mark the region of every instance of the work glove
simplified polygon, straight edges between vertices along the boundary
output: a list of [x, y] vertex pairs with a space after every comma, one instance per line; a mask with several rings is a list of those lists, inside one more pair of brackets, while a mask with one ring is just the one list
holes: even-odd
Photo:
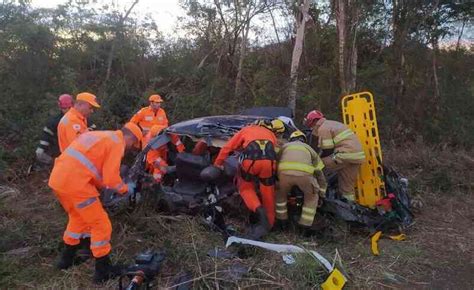
[[135, 182], [131, 181], [127, 183], [128, 191], [127, 193], [130, 195], [135, 193], [136, 187], [137, 186]]

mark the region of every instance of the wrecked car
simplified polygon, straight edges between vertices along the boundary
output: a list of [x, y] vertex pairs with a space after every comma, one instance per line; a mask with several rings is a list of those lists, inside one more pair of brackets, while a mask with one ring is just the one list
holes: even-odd
[[[287, 108], [264, 107], [247, 110], [238, 115], [229, 115], [202, 117], [177, 123], [169, 127], [154, 138], [149, 143], [136, 157], [133, 165], [127, 173], [126, 179], [138, 181], [141, 194], [154, 194], [158, 196], [156, 206], [162, 211], [169, 213], [202, 214], [207, 222], [221, 230], [226, 231], [223, 209], [221, 203], [236, 194], [235, 178], [238, 171], [238, 152], [234, 152], [225, 162], [224, 169], [219, 175], [213, 176], [202, 174], [204, 169], [212, 164], [220, 149], [235, 133], [248, 124], [261, 119], [272, 119], [276, 117], [283, 117], [288, 132], [293, 132], [296, 128], [292, 119], [291, 111]], [[408, 192], [408, 181], [391, 168], [384, 165], [384, 177], [387, 193], [384, 206], [369, 208], [348, 201], [341, 197], [337, 196], [337, 175], [327, 172], [328, 188], [319, 211], [323, 215], [330, 215], [356, 225], [367, 227], [371, 230], [378, 230], [401, 226], [406, 226], [412, 223], [413, 217], [409, 209], [410, 203]], [[169, 146], [169, 160], [173, 167], [166, 175], [162, 183], [147, 189], [145, 185], [150, 178], [145, 171], [146, 152], [162, 146]], [[295, 187], [290, 194], [291, 201], [289, 205], [290, 216], [299, 216], [303, 200], [303, 194]], [[186, 146], [186, 152], [177, 153], [170, 144], [169, 134], [177, 134]], [[132, 206], [141, 201], [140, 192], [135, 195], [125, 198]], [[117, 206], [117, 200], [105, 204]], [[196, 147], [205, 148], [197, 153]]]

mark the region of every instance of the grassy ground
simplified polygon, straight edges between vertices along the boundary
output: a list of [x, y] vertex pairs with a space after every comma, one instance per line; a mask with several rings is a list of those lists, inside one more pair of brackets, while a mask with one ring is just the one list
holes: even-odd
[[[341, 222], [335, 222], [323, 237], [301, 238], [291, 231], [283, 233], [272, 233], [266, 241], [297, 244], [319, 252], [331, 261], [338, 256], [337, 263], [349, 279], [346, 289], [359, 288], [381, 288], [472, 289], [474, 285], [474, 251], [472, 244], [474, 237], [473, 161], [467, 156], [472, 156], [472, 152], [451, 152], [446, 149], [437, 150], [420, 146], [412, 146], [387, 152], [383, 157], [411, 179], [411, 192], [423, 209], [416, 211], [416, 222], [406, 230], [407, 240], [400, 242], [384, 239], [379, 242], [380, 256], [372, 256], [370, 249], [370, 235], [366, 232], [354, 232]], [[167, 288], [177, 284], [176, 277], [184, 273], [191, 273], [194, 288], [251, 287], [306, 289], [316, 288], [328, 275], [313, 258], [303, 255], [296, 256], [296, 264], [286, 265], [279, 254], [258, 249], [248, 251], [250, 258], [226, 260], [207, 257], [207, 252], [214, 248], [222, 248], [224, 243], [219, 234], [209, 231], [197, 218], [182, 216], [174, 217], [164, 216], [153, 211], [142, 209], [132, 214], [113, 217], [113, 260], [130, 263], [135, 254], [147, 248], [164, 249], [168, 257], [156, 282], [158, 288]], [[22, 176], [13, 179], [13, 183], [0, 187], [0, 288], [71, 288], [80, 289], [94, 287], [90, 282], [93, 271], [92, 261], [65, 271], [56, 271], [53, 266], [60, 249], [61, 236], [66, 219], [65, 215], [46, 185], [46, 175], [34, 174], [26, 178]], [[248, 267], [250, 272], [238, 281], [228, 273], [235, 265]], [[117, 281], [111, 281], [103, 287], [112, 288], [117, 286]]]

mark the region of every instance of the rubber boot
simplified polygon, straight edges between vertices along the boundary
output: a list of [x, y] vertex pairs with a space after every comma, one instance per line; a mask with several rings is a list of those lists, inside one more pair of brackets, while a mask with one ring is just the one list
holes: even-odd
[[315, 235], [316, 232], [310, 227], [298, 224], [297, 226], [297, 230], [299, 234], [300, 235], [304, 237], [310, 237], [314, 235]]
[[80, 246], [80, 244], [76, 245], [70, 245], [64, 244], [65, 246], [64, 250], [62, 251], [61, 256], [59, 260], [56, 264], [56, 268], [63, 270], [70, 268], [74, 263], [74, 258], [76, 257], [76, 253]]
[[109, 255], [104, 256], [99, 258], [96, 258], [95, 267], [95, 271], [94, 275], [93, 280], [94, 283], [99, 284], [119, 276], [122, 274], [122, 267], [117, 265], [112, 265], [112, 264], [110, 260]]
[[259, 240], [269, 232], [271, 228], [271, 226], [269, 222], [267, 217], [266, 210], [261, 206], [256, 209], [256, 213], [258, 221], [256, 225], [253, 226], [249, 234], [248, 233], [248, 238], [254, 240]]
[[76, 258], [74, 260], [74, 265], [77, 265], [82, 263], [86, 261], [90, 258], [92, 257], [92, 253], [90, 249], [90, 239], [89, 237], [87, 238], [80, 239], [79, 249], [78, 249]]

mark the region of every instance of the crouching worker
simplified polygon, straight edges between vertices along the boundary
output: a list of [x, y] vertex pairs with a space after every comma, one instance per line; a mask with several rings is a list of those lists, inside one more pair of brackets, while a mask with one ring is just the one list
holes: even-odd
[[[322, 160], [327, 169], [337, 172], [338, 176], [338, 191], [340, 196], [350, 201], [355, 202], [355, 187], [357, 180], [358, 173], [362, 163], [364, 163], [366, 159], [363, 148], [356, 134], [344, 124], [333, 120], [327, 120], [320, 111], [314, 110], [309, 112], [304, 120], [304, 125], [312, 129], [312, 134], [318, 141], [318, 146], [322, 151]], [[327, 157], [328, 152], [333, 153]]]
[[120, 268], [111, 264], [110, 258], [112, 226], [108, 216], [99, 199], [99, 189], [112, 189], [120, 194], [133, 193], [136, 186], [133, 182], [125, 184], [120, 176], [120, 165], [125, 151], [135, 146], [139, 148], [142, 137], [142, 133], [139, 127], [132, 123], [127, 123], [121, 130], [113, 131], [100, 131], [86, 132], [73, 141], [67, 149], [57, 158], [49, 180], [49, 184], [68, 216], [68, 222], [63, 237], [65, 248], [57, 265], [58, 269], [66, 269], [72, 266], [75, 262], [76, 253], [82, 243], [89, 240], [92, 253], [95, 259], [95, 271], [93, 281], [98, 284], [119, 274]]
[[244, 127], [231, 138], [219, 153], [214, 163], [214, 165], [222, 169], [225, 160], [232, 151], [240, 151], [239, 165], [238, 184], [239, 193], [248, 209], [257, 214], [258, 222], [251, 230], [247, 237], [251, 239], [259, 239], [268, 233], [272, 227], [275, 219], [274, 190], [276, 167], [276, 156], [275, 147], [277, 143], [277, 138], [274, 133], [284, 133], [284, 124], [279, 120], [273, 120], [272, 122], [264, 121]]
[[[147, 154], [147, 163], [146, 168], [152, 175], [155, 183], [161, 183], [163, 176], [167, 173], [168, 165], [168, 148], [166, 144], [156, 149], [151, 149]], [[142, 148], [146, 147], [147, 144], [162, 131], [163, 127], [159, 125], [153, 125], [148, 133], [146, 134], [142, 143]], [[173, 134], [169, 134], [171, 142], [175, 147], [178, 153], [184, 152], [185, 148], [178, 135]]]
[[308, 230], [313, 224], [318, 205], [319, 195], [324, 196], [327, 185], [326, 180], [322, 171], [324, 167], [323, 163], [318, 155], [306, 142], [306, 137], [302, 131], [294, 131], [291, 135], [288, 142], [281, 149], [279, 153], [278, 174], [279, 183], [277, 188], [276, 201], [276, 215], [277, 223], [284, 227], [288, 222], [288, 214], [287, 205], [288, 195], [295, 185], [304, 193], [304, 202], [298, 224], [302, 230]]

